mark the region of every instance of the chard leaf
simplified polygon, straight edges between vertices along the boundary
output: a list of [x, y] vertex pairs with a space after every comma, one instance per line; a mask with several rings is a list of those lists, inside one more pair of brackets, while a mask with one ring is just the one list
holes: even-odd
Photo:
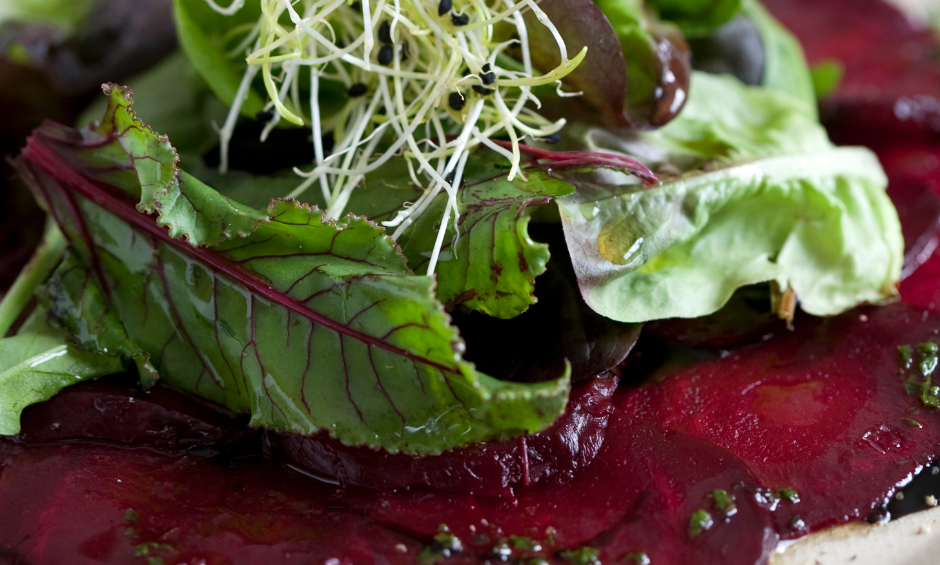
[[[573, 186], [536, 169], [528, 173], [528, 181], [517, 177], [512, 181], [507, 180], [501, 156], [491, 152], [467, 165], [465, 183], [458, 192], [459, 218], [456, 231], [452, 222], [446, 233], [437, 270], [439, 299], [449, 306], [459, 306], [469, 310], [477, 310], [498, 318], [512, 318], [526, 310], [534, 301], [535, 278], [544, 273], [550, 256], [548, 245], [534, 242], [528, 234], [529, 217], [525, 210], [530, 206], [544, 204], [555, 198], [566, 196], [574, 191]], [[444, 194], [438, 196], [418, 219], [398, 240], [412, 268], [419, 274], [425, 273], [447, 200]]]
[[[263, 221], [233, 202], [227, 211], [222, 204], [229, 202], [209, 188], [182, 175], [178, 187], [161, 167], [173, 161], [164, 144], [153, 140], [131, 120], [134, 140], [111, 139], [98, 131], [75, 132], [49, 125], [35, 132], [18, 162], [23, 178], [56, 219], [82, 264], [49, 285], [51, 305], [67, 327], [89, 332], [99, 348], [145, 351], [162, 381], [225, 405], [237, 413], [249, 413], [255, 426], [306, 433], [327, 430], [345, 444], [377, 446], [410, 453], [434, 453], [460, 445], [545, 429], [564, 410], [569, 386], [567, 373], [552, 381], [530, 384], [503, 382], [478, 372], [462, 357], [463, 343], [435, 295], [431, 278], [413, 275], [397, 245], [376, 224], [351, 215], [337, 222], [325, 221], [320, 210], [289, 201], [272, 201]], [[162, 216], [170, 231], [133, 206], [138, 197], [164, 203], [174, 193], [191, 204], [181, 222], [204, 227], [220, 221], [252, 227], [252, 232], [225, 240], [226, 227], [214, 227], [216, 237], [201, 237], [206, 246], [194, 246], [172, 236], [180, 226]], [[108, 117], [127, 111], [128, 96], [114, 96]], [[167, 192], [133, 184], [153, 177], [171, 185]], [[126, 166], [132, 153], [134, 164], [149, 161], [148, 168]], [[153, 154], [136, 154], [141, 147], [151, 148]], [[101, 303], [89, 311], [86, 301]], [[110, 318], [93, 312], [114, 312]]]
[[696, 74], [692, 99], [683, 115], [664, 129], [643, 136], [643, 142], [667, 153], [672, 163], [684, 164], [686, 171], [654, 188], [642, 191], [634, 185], [585, 187], [575, 195], [559, 201], [567, 241], [585, 301], [598, 312], [616, 320], [633, 322], [676, 317], [697, 317], [717, 311], [738, 287], [775, 280], [781, 289], [793, 289], [804, 311], [817, 315], [835, 314], [862, 302], [879, 302], [895, 297], [904, 247], [897, 215], [885, 193], [886, 179], [874, 154], [862, 148], [836, 148], [827, 141], [824, 130], [803, 112], [801, 103], [781, 93], [743, 86], [733, 78]]
[[35, 311], [16, 335], [0, 340], [0, 435], [14, 435], [20, 433], [20, 417], [23, 410], [29, 405], [47, 400], [63, 388], [87, 380], [123, 371], [124, 367], [120, 358], [77, 349], [66, 341], [66, 332], [46, 324], [44, 310]]
[[[128, 85], [134, 92], [134, 111], [152, 129], [168, 136], [187, 167], [193, 166], [187, 160], [187, 156], [200, 156], [210, 151], [218, 142], [218, 135], [212, 126], [224, 123], [228, 110], [211, 90], [183, 52], [177, 51], [146, 71], [128, 79]], [[108, 102], [108, 97], [97, 97], [81, 114], [75, 123], [84, 124], [100, 118], [105, 112]], [[192, 162], [202, 162], [197, 158], [193, 158]]]
[[[437, 298], [450, 309], [458, 306], [502, 318], [511, 318], [523, 312], [532, 304], [535, 278], [544, 272], [550, 254], [547, 246], [532, 240], [528, 234], [528, 207], [543, 204], [554, 198], [570, 194], [575, 188], [568, 183], [551, 177], [544, 171], [527, 168], [528, 182], [517, 177], [514, 181], [506, 181], [507, 169], [502, 166], [502, 157], [488, 150], [476, 151], [468, 160], [461, 188], [458, 192], [457, 204], [460, 215], [456, 231], [452, 223], [447, 231], [435, 275]], [[413, 202], [421, 196], [422, 190], [414, 186], [403, 162], [394, 160], [368, 176], [363, 184], [353, 192], [345, 210], [378, 223], [395, 218], [407, 202]], [[423, 214], [398, 237], [410, 268], [425, 275], [448, 195], [443, 193], [433, 199]], [[276, 194], [287, 192], [297, 184], [297, 178], [261, 177], [231, 171], [220, 180], [226, 186], [225, 195], [245, 195], [256, 205]], [[306, 196], [309, 203], [326, 208], [321, 195], [311, 190]]]
[[[475, 310], [500, 318], [512, 318], [524, 312], [534, 301], [533, 291], [536, 278], [544, 272], [550, 255], [547, 245], [533, 241], [528, 234], [529, 208], [572, 193], [575, 188], [569, 183], [552, 177], [531, 160], [522, 167], [528, 180], [517, 177], [512, 181], [506, 180], [508, 170], [501, 155], [489, 150], [478, 150], [468, 159], [460, 189], [457, 194], [457, 205], [460, 216], [456, 226], [451, 221], [445, 234], [436, 272], [436, 296], [449, 309]], [[345, 210], [367, 217], [376, 222], [391, 220], [404, 210], [404, 204], [418, 199], [423, 192], [414, 186], [404, 163], [396, 159], [367, 177], [364, 185], [354, 191]], [[432, 200], [425, 211], [396, 238], [412, 270], [421, 275], [426, 273], [448, 197], [443, 192]], [[319, 195], [310, 194], [314, 203], [320, 204]], [[585, 167], [596, 166], [581, 159]]]
[[244, 236], [252, 232], [257, 224], [267, 218], [265, 214], [221, 195], [176, 166], [180, 158], [166, 136], [157, 134], [139, 120], [131, 108], [134, 96], [129, 89], [110, 84], [103, 87], [108, 103], [103, 119], [82, 132], [83, 144], [71, 143], [69, 130], [50, 128], [48, 133], [56, 138], [57, 146], [90, 177], [122, 188], [139, 201], [137, 208], [143, 212], [157, 212], [159, 224], [169, 228], [171, 237], [184, 237], [193, 245], [213, 245], [225, 239]]

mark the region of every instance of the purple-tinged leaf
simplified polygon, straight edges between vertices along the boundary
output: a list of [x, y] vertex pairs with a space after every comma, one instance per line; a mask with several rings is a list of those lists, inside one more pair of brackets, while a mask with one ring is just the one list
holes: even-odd
[[[554, 151], [519, 143], [519, 149], [527, 160], [526, 169], [542, 169], [552, 171], [572, 171], [576, 172], [596, 170], [601, 168], [614, 170], [638, 177], [647, 185], [652, 185], [658, 182], [657, 177], [643, 164], [637, 160], [622, 154], [602, 152], [578, 151]], [[500, 140], [493, 140], [494, 143], [506, 148], [511, 148], [511, 143]]]
[[[307, 434], [325, 430], [344, 443], [419, 454], [436, 453], [456, 446], [545, 429], [564, 410], [568, 389], [568, 376], [537, 384], [503, 382], [477, 372], [462, 356], [464, 344], [434, 294], [432, 279], [412, 274], [399, 247], [377, 225], [352, 215], [337, 222], [325, 221], [320, 210], [288, 201], [273, 201], [263, 222], [237, 205], [224, 209], [225, 199], [201, 183], [182, 182], [177, 193], [193, 205], [182, 214], [218, 241], [228, 226], [242, 222], [255, 228], [250, 234], [208, 246], [192, 246], [135, 208], [134, 183], [153, 178], [172, 183], [165, 195], [154, 189], [155, 201], [173, 193], [172, 177], [159, 168], [126, 167], [141, 148], [154, 141], [141, 129], [143, 140], [122, 140], [50, 125], [36, 131], [17, 163], [27, 181], [72, 243], [81, 265], [58, 274], [63, 283], [49, 286], [52, 304], [69, 328], [94, 328], [85, 313], [94, 302], [96, 311], [110, 311], [124, 328], [94, 331], [99, 348], [106, 348], [106, 335], [124, 335], [148, 355], [163, 381], [252, 416], [252, 425]], [[126, 111], [122, 98], [115, 98], [109, 116]], [[168, 155], [162, 142], [153, 144], [155, 153]]]
[[[568, 53], [576, 53], [586, 46], [588, 50], [585, 60], [564, 80], [571, 90], [582, 92], [581, 99], [599, 112], [604, 124], [616, 128], [628, 127], [650, 129], [664, 125], [679, 113], [687, 97], [691, 69], [689, 49], [680, 31], [673, 26], [656, 21], [644, 12], [641, 2], [634, 0], [619, 0], [615, 3], [586, 0], [544, 0], [538, 4], [553, 23], [564, 40]], [[551, 69], [559, 64], [560, 58], [554, 37], [548, 28], [540, 23], [533, 12], [525, 14], [532, 60], [539, 69]], [[570, 113], [571, 106], [567, 101], [561, 113]], [[587, 114], [578, 118], [591, 119]]]

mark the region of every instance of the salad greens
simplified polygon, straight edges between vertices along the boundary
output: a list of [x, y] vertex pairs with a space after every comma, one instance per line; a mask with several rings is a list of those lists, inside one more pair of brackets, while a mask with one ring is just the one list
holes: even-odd
[[674, 22], [682, 31], [686, 37], [698, 37], [706, 35], [729, 20], [736, 15], [741, 7], [741, 0], [721, 0], [713, 1], [691, 0], [654, 0], [650, 3], [657, 9], [661, 18]]
[[[74, 259], [65, 262], [47, 286], [51, 313], [86, 349], [131, 354], [144, 350], [162, 381], [252, 415], [252, 425], [309, 433], [325, 428], [344, 442], [426, 454], [467, 443], [543, 429], [564, 409], [568, 387], [567, 374], [537, 385], [502, 382], [475, 371], [461, 356], [463, 344], [433, 293], [433, 279], [413, 275], [397, 245], [375, 223], [352, 215], [329, 222], [321, 211], [292, 201], [274, 200], [265, 215], [225, 198], [176, 168], [176, 155], [166, 139], [153, 133], [130, 111], [130, 93], [115, 87], [106, 89], [112, 100], [103, 121], [75, 135], [58, 127], [38, 129], [19, 163], [22, 173], [73, 244]], [[136, 208], [158, 211], [158, 221], [139, 213], [127, 196], [139, 201]]]
[[94, 5], [94, 0], [29, 0], [31, 1], [9, 2], [0, 3], [0, 23], [8, 21], [31, 22], [40, 22], [53, 25], [68, 30], [77, 27]]
[[834, 148], [820, 125], [806, 114], [801, 102], [776, 91], [744, 86], [733, 78], [695, 74], [691, 99], [681, 116], [659, 131], [641, 135], [638, 143], [645, 152], [660, 151], [672, 164], [687, 164], [685, 169], [656, 188], [642, 190], [634, 184], [584, 187], [574, 196], [559, 201], [568, 244], [585, 299], [599, 313], [625, 323], [675, 317], [700, 317], [721, 309], [736, 289], [757, 282], [775, 281], [781, 290], [791, 289], [806, 312], [816, 315], [834, 315], [862, 302], [881, 302], [894, 298], [904, 252], [897, 215], [885, 192], [886, 179], [874, 154], [862, 148]]
[[[69, 244], [64, 252], [52, 229], [47, 247], [0, 305], [0, 321], [10, 328], [36, 292], [40, 305], [12, 337], [0, 340], [0, 433], [16, 433], [21, 409], [75, 382], [136, 367], [145, 386], [159, 380], [251, 416], [251, 425], [310, 434], [324, 429], [342, 442], [421, 455], [546, 429], [565, 409], [572, 372], [568, 360], [540, 382], [506, 382], [483, 373], [464, 357], [465, 345], [448, 312], [458, 310], [502, 324], [527, 312], [541, 283], [571, 290], [558, 319], [580, 319], [588, 306], [605, 317], [565, 331], [586, 351], [569, 361], [593, 369], [623, 362], [640, 329], [623, 323], [715, 313], [742, 286], [772, 281], [780, 314], [791, 318], [796, 304], [810, 314], [829, 316], [861, 303], [891, 300], [900, 275], [903, 241], [882, 170], [870, 151], [832, 146], [817, 119], [812, 78], [798, 45], [754, 0], [581, 0], [338, 2], [254, 0], [224, 8], [204, 0], [173, 0], [182, 52], [132, 83], [143, 92], [132, 111], [130, 89], [107, 84], [102, 120], [80, 130], [47, 123], [32, 136], [15, 166]], [[752, 19], [765, 50], [762, 84], [749, 88], [733, 77], [691, 73], [687, 37], [707, 35], [734, 17]], [[245, 171], [229, 148], [247, 123], [263, 141], [298, 126], [310, 134], [308, 163], [270, 175]], [[529, 233], [535, 221], [565, 237], [573, 274]], [[219, 128], [218, 165], [210, 164], [213, 123]], [[515, 345], [535, 350], [540, 336], [526, 336]], [[539, 368], [538, 350], [515, 356]], [[547, 371], [518, 368], [512, 374], [546, 376]], [[565, 122], [560, 151], [548, 149]]]
[[798, 41], [795, 37], [774, 19], [758, 0], [743, 0], [742, 13], [753, 21], [759, 30], [764, 47], [764, 71], [761, 86], [786, 93], [805, 104], [804, 111], [813, 118], [817, 118], [816, 99], [813, 79]]
[[38, 309], [23, 323], [16, 336], [0, 339], [0, 435], [14, 435], [20, 432], [20, 416], [23, 409], [29, 405], [49, 399], [63, 388], [83, 381], [123, 371], [124, 367], [121, 357], [104, 355], [83, 350], [67, 343], [65, 331], [51, 327], [45, 322], [45, 311]]

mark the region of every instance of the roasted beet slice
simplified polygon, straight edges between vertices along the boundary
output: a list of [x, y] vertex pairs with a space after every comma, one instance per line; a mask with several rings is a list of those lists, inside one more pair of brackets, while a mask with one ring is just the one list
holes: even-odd
[[940, 270], [940, 253], [934, 252], [917, 270], [902, 282], [900, 289], [902, 299], [905, 303], [933, 310], [940, 310]]
[[284, 472], [279, 466], [258, 458], [237, 461], [223, 467], [210, 459], [190, 455], [170, 456], [142, 450], [78, 444], [30, 447], [13, 456], [0, 475], [0, 538], [29, 564], [136, 564], [149, 562], [234, 565], [334, 563], [414, 563], [421, 544], [347, 510], [333, 488]]
[[[13, 540], [8, 548], [34, 563], [132, 562], [133, 551], [176, 561], [302, 563], [335, 557], [355, 563], [379, 560], [412, 562], [450, 547], [455, 562], [538, 556], [570, 561], [576, 554], [613, 563], [643, 551], [655, 563], [764, 564], [779, 534], [783, 538], [877, 511], [899, 483], [935, 455], [940, 435], [940, 415], [906, 393], [896, 346], [937, 340], [940, 316], [905, 305], [861, 309], [826, 321], [799, 317], [794, 331], [712, 360], [658, 372], [646, 385], [614, 394], [604, 442], [591, 464], [575, 470], [567, 480], [510, 486], [499, 497], [435, 491], [420, 486], [394, 491], [340, 487], [286, 472], [274, 462], [257, 457], [218, 462], [189, 454], [171, 455], [99, 445], [36, 446], [7, 444], [0, 462], [0, 508], [18, 510], [0, 514], [0, 540]], [[438, 534], [442, 522], [450, 531]]]
[[423, 485], [436, 490], [497, 496], [508, 493], [510, 487], [540, 483], [568, 482], [577, 471], [591, 464], [601, 447], [612, 408], [610, 400], [617, 385], [617, 378], [597, 378], [573, 389], [566, 412], [551, 428], [528, 437], [456, 449], [437, 456], [415, 457], [404, 454], [393, 454], [364, 447], [348, 447], [324, 434], [309, 436], [286, 433], [273, 439], [296, 467], [309, 473], [345, 484], [378, 489], [395, 489]]
[[879, 157], [889, 178], [888, 193], [898, 212], [905, 241], [905, 253], [902, 279], [906, 279], [928, 260], [938, 247], [940, 223], [940, 145], [922, 144], [901, 145], [891, 148], [882, 148], [879, 152]]
[[821, 102], [823, 119], [836, 143], [867, 145], [877, 150], [926, 141], [935, 145], [940, 139], [940, 62], [937, 40], [933, 30], [881, 0], [833, 0], [823, 3], [812, 0], [767, 0], [763, 3], [800, 39], [809, 63], [836, 62], [844, 68], [844, 74], [837, 88]]
[[46, 402], [28, 407], [22, 417], [22, 433], [18, 440], [28, 443], [44, 443], [67, 440], [89, 440], [114, 442], [131, 446], [142, 446], [164, 449], [183, 449], [227, 443], [247, 434], [226, 410], [160, 384], [148, 392], [98, 381], [92, 381], [67, 388]]
[[[564, 549], [579, 548], [584, 556], [597, 549], [596, 557], [603, 563], [630, 563], [630, 558], [644, 552], [652, 563], [675, 564], [690, 563], [764, 564], [776, 541], [769, 513], [756, 499], [757, 486], [744, 464], [726, 450], [685, 434], [664, 431], [653, 425], [635, 421], [625, 412], [613, 417], [608, 430], [614, 441], [605, 445], [593, 464], [578, 475], [573, 482], [563, 485], [544, 485], [520, 489], [513, 497], [491, 498], [462, 495], [432, 495], [419, 491], [389, 493], [377, 500], [357, 500], [355, 492], [348, 494], [374, 518], [425, 535], [435, 532], [439, 523], [445, 523], [467, 552], [488, 559], [507, 541], [522, 538], [532, 540], [550, 554], [565, 556]], [[714, 496], [719, 489], [734, 498], [734, 509], [717, 510]], [[691, 527], [695, 513], [706, 511], [714, 524], [700, 532]]]
[[[341, 488], [286, 472], [273, 462], [256, 457], [232, 461], [223, 466], [210, 459], [188, 455], [171, 456], [150, 451], [95, 445], [32, 446], [18, 449], [0, 470], [0, 508], [17, 510], [0, 514], [0, 540], [13, 540], [10, 549], [31, 563], [139, 563], [142, 556], [176, 563], [287, 564], [337, 561], [341, 563], [428, 563], [445, 548], [453, 549], [451, 563], [477, 563], [487, 559], [520, 560], [535, 556], [553, 561], [569, 562], [596, 554], [603, 562], [615, 562], [643, 552], [660, 564], [701, 563], [739, 565], [764, 563], [776, 540], [768, 512], [755, 496], [759, 489], [743, 463], [725, 450], [685, 434], [664, 431], [621, 414], [610, 426], [619, 441], [604, 447], [595, 462], [566, 485], [548, 484], [522, 489], [514, 496], [492, 497], [437, 493], [416, 489], [393, 492]], [[713, 524], [699, 532], [690, 527], [691, 517], [701, 510], [710, 514]], [[734, 499], [734, 506], [718, 510], [716, 493], [719, 489]], [[436, 536], [442, 523], [449, 525], [450, 535]]]
[[[897, 485], [936, 455], [940, 432], [940, 414], [923, 406], [917, 396], [907, 395], [900, 372], [898, 347], [937, 339], [940, 315], [903, 305], [857, 310], [828, 320], [797, 319], [795, 331], [753, 347], [736, 351], [723, 358], [659, 375], [657, 384], [640, 387], [618, 399], [618, 411], [634, 412], [671, 430], [691, 434], [724, 447], [745, 460], [768, 490], [768, 500], [779, 498], [774, 516], [782, 538], [795, 538], [813, 530], [855, 518], [865, 518], [882, 505]], [[800, 501], [788, 500], [787, 489], [793, 489]]]
[[765, 5], [801, 40], [809, 62], [838, 61], [844, 68], [844, 77], [838, 88], [822, 102], [822, 113], [835, 142], [871, 145], [894, 142], [893, 137], [884, 135], [886, 129], [902, 129], [909, 135], [933, 136], [940, 131], [940, 67], [938, 63], [936, 38], [930, 27], [918, 23], [882, 0], [832, 0], [825, 2], [810, 0], [766, 0]]

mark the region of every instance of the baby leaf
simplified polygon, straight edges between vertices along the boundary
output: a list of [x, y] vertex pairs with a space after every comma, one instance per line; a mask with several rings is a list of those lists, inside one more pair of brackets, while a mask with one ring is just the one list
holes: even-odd
[[[327, 221], [320, 210], [289, 201], [273, 201], [263, 217], [183, 175], [177, 185], [162, 167], [172, 160], [161, 138], [131, 122], [127, 141], [107, 128], [77, 132], [50, 125], [35, 132], [18, 162], [23, 177], [72, 243], [81, 266], [50, 284], [51, 306], [67, 327], [92, 333], [99, 349], [132, 344], [148, 354], [162, 381], [252, 415], [252, 425], [311, 434], [323, 428], [345, 443], [372, 445], [412, 453], [434, 453], [459, 445], [545, 429], [564, 410], [569, 386], [567, 373], [552, 381], [534, 384], [506, 383], [477, 372], [462, 356], [463, 343], [435, 295], [432, 278], [413, 275], [400, 249], [375, 223], [351, 215], [337, 222]], [[135, 209], [136, 200], [149, 197], [164, 214], [159, 222]], [[122, 120], [126, 97], [114, 97], [108, 115]], [[87, 300], [100, 301], [100, 311], [115, 315], [90, 319]], [[188, 243], [173, 235], [192, 234]], [[244, 235], [230, 226], [251, 228]]]

